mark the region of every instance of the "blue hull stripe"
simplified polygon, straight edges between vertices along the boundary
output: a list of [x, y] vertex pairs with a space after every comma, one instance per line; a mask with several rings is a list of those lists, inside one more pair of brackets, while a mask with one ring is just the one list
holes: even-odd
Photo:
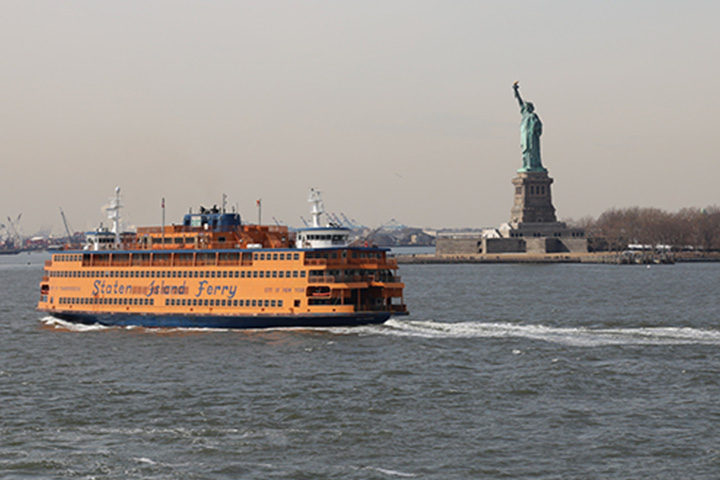
[[295, 327], [316, 327], [349, 326], [383, 323], [392, 315], [388, 312], [356, 313], [343, 315], [337, 314], [243, 316], [181, 315], [146, 315], [122, 313], [110, 314], [51, 312], [52, 316], [70, 322], [86, 324], [98, 324], [108, 326], [133, 326], [153, 328], [212, 328], [233, 329], [256, 328]]

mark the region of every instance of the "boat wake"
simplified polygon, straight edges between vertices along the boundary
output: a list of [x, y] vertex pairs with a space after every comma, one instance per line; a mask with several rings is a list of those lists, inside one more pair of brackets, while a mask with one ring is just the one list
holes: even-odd
[[65, 321], [51, 316], [47, 316], [40, 319], [45, 328], [73, 332], [89, 332], [111, 330], [132, 330], [141, 332], [145, 331], [157, 334], [190, 333], [197, 332], [201, 333], [206, 332], [210, 333], [226, 331], [232, 331], [232, 329], [218, 328], [185, 328], [181, 327], [165, 328], [153, 328], [137, 326], [111, 326], [96, 324], [84, 324]]
[[351, 328], [331, 329], [334, 333], [376, 334], [406, 337], [439, 338], [522, 338], [574, 346], [584, 346], [588, 347], [612, 345], [690, 345], [695, 344], [720, 345], [720, 331], [681, 327], [657, 327], [596, 329], [580, 327], [576, 328], [552, 327], [541, 325], [516, 324], [499, 322], [495, 323], [470, 322], [446, 323], [429, 320], [419, 321], [391, 319], [383, 325]]
[[97, 324], [93, 325], [88, 325], [65, 321], [51, 316], [47, 316], [40, 319], [45, 328], [47, 328], [65, 331], [87, 332], [92, 331], [106, 330], [111, 328], [113, 328]]
[[[538, 325], [516, 324], [501, 322], [490, 323], [474, 322], [444, 323], [431, 320], [420, 321], [391, 319], [381, 325], [375, 325], [344, 327], [310, 327], [259, 329], [253, 332], [276, 332], [280, 331], [300, 333], [325, 332], [340, 335], [355, 335], [362, 336], [381, 335], [386, 336], [445, 339], [500, 338], [508, 339], [521, 338], [573, 346], [586, 347], [617, 345], [720, 345], [720, 331], [683, 327], [652, 327], [595, 329], [580, 327], [573, 328]], [[40, 319], [46, 328], [77, 332], [89, 332], [106, 330], [129, 329], [146, 330], [141, 327], [113, 327], [98, 325], [86, 325], [68, 322], [49, 316]], [[222, 331], [234, 331], [230, 329], [217, 329], [174, 328], [170, 329], [148, 329], [156, 333], [190, 332], [211, 333]]]

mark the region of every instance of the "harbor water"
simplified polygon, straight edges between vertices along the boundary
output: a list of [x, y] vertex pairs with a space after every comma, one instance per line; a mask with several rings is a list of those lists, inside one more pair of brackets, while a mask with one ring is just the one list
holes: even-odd
[[715, 479], [720, 471], [720, 263], [637, 266], [558, 264], [528, 265], [403, 265], [401, 269], [410, 316], [368, 327], [238, 331], [162, 330], [80, 327], [53, 320], [35, 311], [44, 254], [0, 257], [0, 317], [4, 326], [0, 341], [0, 479], [402, 479], [619, 479]]

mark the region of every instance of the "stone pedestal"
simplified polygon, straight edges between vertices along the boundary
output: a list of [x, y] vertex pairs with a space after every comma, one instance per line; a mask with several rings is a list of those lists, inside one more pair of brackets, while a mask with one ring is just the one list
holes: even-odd
[[495, 229], [487, 229], [481, 234], [474, 233], [465, 235], [446, 235], [438, 236], [436, 247], [436, 255], [482, 255], [510, 253], [514, 254], [521, 253], [536, 255], [560, 253], [585, 253], [588, 249], [584, 231], [578, 228], [569, 228], [564, 222], [558, 222], [552, 200], [551, 186], [554, 180], [548, 176], [547, 169], [520, 170], [512, 181], [515, 192], [510, 222], [506, 223]]
[[[552, 200], [551, 186], [553, 182], [546, 171], [519, 171], [517, 177], [512, 180], [515, 189], [514, 204], [511, 210], [511, 218], [510, 222], [501, 226], [498, 231], [509, 246], [509, 240], [523, 239], [525, 253], [587, 252], [587, 243], [582, 229], [570, 228], [563, 222], [558, 222]], [[491, 253], [494, 246], [487, 244], [484, 253]]]
[[550, 223], [557, 222], [555, 211], [552, 201], [551, 186], [553, 179], [549, 177], [546, 171], [538, 172], [519, 172], [517, 177], [512, 180], [515, 189], [514, 204], [511, 210], [511, 218], [510, 223], [515, 225], [525, 223]]

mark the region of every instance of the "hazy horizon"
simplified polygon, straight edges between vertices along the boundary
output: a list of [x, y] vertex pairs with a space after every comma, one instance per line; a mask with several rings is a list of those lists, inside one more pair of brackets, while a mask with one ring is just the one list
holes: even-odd
[[327, 210], [373, 227], [394, 219], [407, 225], [430, 228], [493, 227], [509, 220], [513, 197], [512, 179], [520, 167], [519, 110], [510, 86], [519, 79], [523, 98], [534, 103], [543, 122], [542, 159], [554, 180], [553, 199], [559, 219], [595, 217], [611, 207], [656, 207], [666, 210], [717, 205], [720, 168], [712, 115], [719, 110], [720, 38], [716, 24], [720, 3], [707, 1], [672, 2], [464, 1], [200, 1], [53, 2], [45, 0], [0, 2], [0, 32], [3, 63], [0, 140], [3, 168], [0, 184], [0, 224], [22, 213], [21, 225], [26, 235], [50, 225], [55, 235], [64, 233], [58, 207], [63, 208], [74, 230], [88, 230], [107, 220], [102, 210], [117, 185], [122, 188], [127, 223], [138, 226], [161, 224], [161, 198], [165, 198], [167, 223], [179, 223], [187, 209], [221, 204], [223, 193], [248, 221], [257, 221], [256, 200], [262, 198], [264, 222], [301, 226], [300, 215], [309, 218], [308, 189], [322, 190]]

